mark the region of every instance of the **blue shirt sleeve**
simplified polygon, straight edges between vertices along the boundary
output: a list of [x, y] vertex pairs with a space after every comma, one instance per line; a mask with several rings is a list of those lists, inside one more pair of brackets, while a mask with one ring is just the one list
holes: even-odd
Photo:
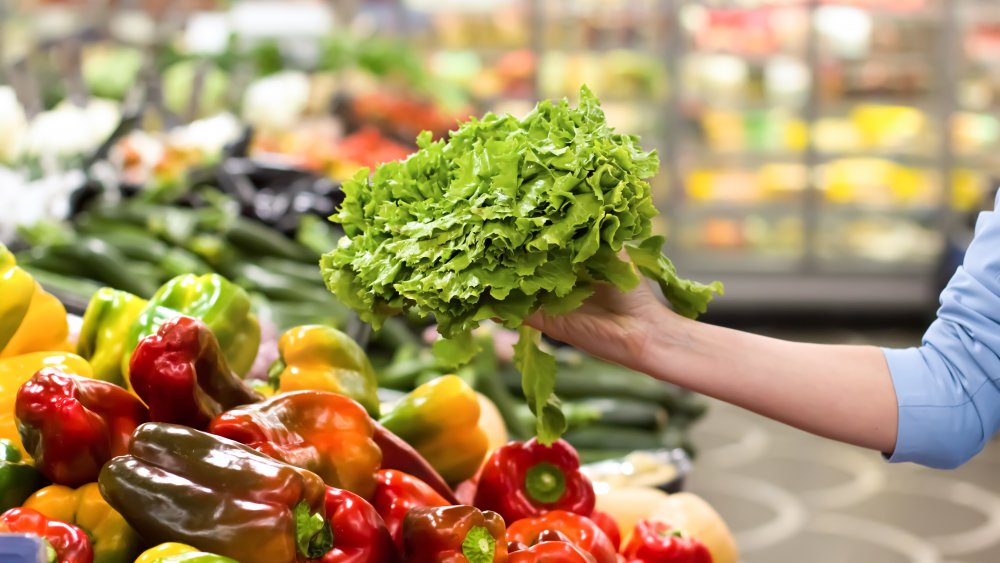
[[995, 211], [980, 214], [975, 234], [964, 260], [942, 294], [938, 318], [927, 331], [919, 348], [884, 350], [897, 396], [899, 422], [896, 448], [889, 458], [891, 462], [914, 462], [937, 468], [954, 468], [976, 455], [1000, 428], [1000, 193]]

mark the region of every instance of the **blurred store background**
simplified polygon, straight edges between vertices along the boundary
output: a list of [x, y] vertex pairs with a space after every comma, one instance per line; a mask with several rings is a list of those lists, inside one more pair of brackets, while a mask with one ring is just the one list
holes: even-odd
[[[671, 254], [688, 276], [722, 278], [730, 290], [715, 312], [800, 310], [902, 313], [931, 311], [937, 290], [959, 256], [975, 213], [991, 203], [998, 162], [1000, 88], [995, 61], [1000, 44], [1000, 6], [988, 0], [819, 0], [457, 1], [303, 2], [123, 1], [79, 2], [5, 1], [2, 43], [3, 79], [14, 88], [26, 114], [18, 115], [5, 89], [2, 157], [9, 162], [27, 159], [45, 169], [53, 159], [102, 140], [116, 121], [114, 111], [102, 103], [86, 112], [95, 127], [46, 145], [47, 111], [99, 97], [123, 102], [118, 112], [144, 105], [162, 106], [166, 126], [229, 110], [266, 133], [255, 138], [254, 151], [295, 153], [293, 145], [309, 146], [310, 164], [348, 174], [341, 161], [369, 161], [340, 146], [343, 124], [321, 123], [332, 92], [344, 95], [361, 119], [379, 115], [383, 136], [356, 140], [378, 144], [374, 160], [411, 149], [414, 133], [424, 127], [443, 134], [459, 118], [486, 110], [524, 112], [539, 98], [574, 96], [582, 82], [596, 90], [614, 123], [660, 151], [665, 166], [656, 187]], [[249, 83], [270, 73], [274, 78], [246, 91]]]
[[[256, 293], [277, 330], [324, 315], [333, 324], [349, 322], [309, 270], [281, 270], [273, 260], [323, 252], [336, 238], [322, 218], [331, 212], [340, 182], [361, 167], [406, 157], [422, 129], [441, 137], [459, 121], [486, 111], [525, 113], [539, 98], [574, 97], [583, 83], [596, 92], [613, 124], [659, 151], [663, 170], [654, 185], [669, 254], [687, 278], [724, 281], [727, 295], [714, 303], [710, 319], [791, 338], [915, 345], [943, 285], [959, 263], [977, 213], [992, 208], [1000, 171], [1000, 4], [994, 0], [466, 0], [301, 1], [123, 0], [65, 1], [0, 0], [0, 240], [18, 251], [18, 261], [78, 312], [102, 284], [147, 294], [180, 271], [219, 271]], [[945, 490], [909, 501], [891, 496], [895, 469], [880, 466], [877, 457], [794, 433], [727, 407], [715, 406], [692, 440], [707, 443], [691, 486], [706, 492], [744, 541], [745, 561], [756, 563], [807, 561], [999, 561], [998, 513], [968, 508], [970, 497], [986, 498], [981, 506], [1000, 506], [995, 451], [961, 473], [931, 475], [910, 491]], [[231, 208], [243, 219], [271, 229], [264, 235], [242, 223], [215, 224]], [[156, 238], [151, 244], [122, 234], [122, 224]], [[834, 541], [846, 529], [863, 547]], [[112, 203], [96, 210], [87, 203], [111, 194]], [[259, 263], [239, 263], [235, 256], [266, 256]], [[832, 460], [825, 474], [816, 459]]]

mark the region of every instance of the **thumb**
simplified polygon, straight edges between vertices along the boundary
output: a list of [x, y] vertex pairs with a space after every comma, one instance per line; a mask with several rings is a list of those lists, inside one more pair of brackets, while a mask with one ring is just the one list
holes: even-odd
[[546, 324], [546, 317], [541, 311], [537, 311], [523, 320], [523, 324], [540, 331], [544, 332]]

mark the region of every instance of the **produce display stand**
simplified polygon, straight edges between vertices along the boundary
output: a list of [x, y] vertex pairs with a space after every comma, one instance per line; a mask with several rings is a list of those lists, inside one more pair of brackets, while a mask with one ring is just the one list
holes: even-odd
[[[486, 539], [478, 526], [459, 547], [470, 561], [492, 561], [470, 555], [487, 543], [498, 553], [511, 541], [516, 551], [533, 551], [546, 531], [561, 550], [590, 551], [601, 563], [617, 561], [618, 535], [624, 535], [623, 553], [645, 543], [715, 556], [717, 563], [736, 563], [736, 544], [712, 507], [683, 490], [695, 452], [688, 430], [705, 413], [705, 402], [691, 393], [563, 347], [549, 346], [561, 374], [554, 386], [569, 424], [564, 440], [542, 449], [532, 441], [536, 420], [525, 400], [521, 377], [505, 354], [507, 334], [492, 325], [474, 336], [484, 351], [453, 375], [434, 357], [424, 336], [430, 321], [397, 316], [376, 332], [329, 293], [315, 265], [320, 255], [338, 246], [339, 229], [325, 220], [344, 200], [339, 174], [305, 159], [275, 160], [276, 139], [239, 120], [212, 122], [237, 131], [215, 156], [193, 155], [173, 144], [193, 131], [211, 137], [213, 69], [233, 53], [193, 61], [188, 95], [177, 104], [157, 72], [184, 11], [176, 9], [153, 38], [138, 45], [143, 59], [123, 97], [119, 119], [89, 151], [56, 161], [53, 169], [69, 178], [62, 214], [21, 226], [10, 250], [0, 245], [0, 291], [24, 302], [0, 313], [0, 379], [0, 430], [0, 480], [19, 474], [15, 488], [0, 490], [0, 532], [30, 532], [34, 537], [0, 535], [0, 558], [74, 560], [73, 550], [93, 549], [98, 562], [132, 561], [141, 544], [143, 563], [182, 561], [194, 548], [160, 545], [138, 538], [185, 539], [204, 551], [220, 551], [244, 561], [319, 560], [330, 548], [359, 550], [380, 563], [399, 549], [413, 557], [430, 543], [408, 539], [414, 520], [458, 512], [488, 519], [500, 512], [513, 531]], [[81, 55], [92, 44], [120, 46], [108, 28], [84, 26], [85, 30], [44, 41], [14, 65], [19, 93], [32, 97], [27, 118], [47, 117], [56, 94], [82, 109], [92, 101], [94, 83], [87, 81]], [[370, 158], [395, 160], [401, 143], [410, 151], [414, 129], [437, 126], [447, 114], [395, 122], [386, 107], [422, 108], [401, 97], [381, 105], [339, 90], [323, 100], [324, 115], [348, 130], [338, 150], [365, 152], [368, 129], [381, 137]], [[66, 411], [48, 411], [46, 405], [72, 405], [90, 421], [116, 418], [55, 452], [60, 433], [74, 427]], [[217, 526], [217, 520], [244, 527], [245, 536], [228, 544], [186, 527]], [[150, 142], [160, 142], [155, 174], [133, 176]], [[373, 537], [362, 541], [338, 526], [363, 516]], [[191, 516], [207, 504], [219, 504], [211, 520], [172, 521], [181, 511]], [[45, 179], [51, 162], [28, 162], [26, 175]], [[230, 105], [252, 80], [237, 77], [228, 84]], [[263, 533], [274, 534], [275, 542], [258, 542], [277, 559], [247, 550]], [[181, 480], [197, 486], [181, 496], [158, 488]], [[499, 451], [532, 451], [533, 461], [504, 461]], [[243, 519], [240, 512], [252, 503], [271, 516]], [[403, 494], [427, 515], [392, 506]], [[67, 78], [61, 92], [45, 83], [53, 76]], [[513, 471], [525, 471], [523, 482], [502, 483]], [[250, 440], [247, 431], [267, 433], [267, 443]], [[527, 512], [511, 503], [517, 495], [533, 506]], [[285, 480], [281, 496], [272, 491], [276, 474]], [[666, 534], [670, 521], [690, 535]], [[638, 505], [617, 492], [647, 497]], [[422, 533], [444, 534], [435, 523]], [[239, 76], [243, 60], [228, 67]], [[292, 530], [293, 545], [279, 546]], [[103, 510], [99, 527], [91, 510]]]
[[[66, 193], [69, 201], [66, 225], [74, 236], [96, 239], [95, 248], [104, 248], [137, 273], [155, 273], [158, 277], [142, 283], [152, 288], [171, 277], [156, 264], [143, 261], [160, 252], [188, 254], [190, 248], [172, 229], [171, 220], [183, 225], [211, 207], [203, 192], [191, 191], [155, 203], [153, 208], [143, 209], [146, 189], [105, 170], [112, 151], [151, 122], [168, 131], [199, 115], [205, 68], [203, 64], [196, 70], [191, 91], [177, 113], [164, 103], [163, 82], [153, 63], [160, 58], [183, 13], [174, 12], [155, 39], [141, 46], [145, 56], [136, 81], [124, 100], [120, 120], [106, 140], [74, 165], [87, 172], [78, 188]], [[560, 390], [578, 410], [599, 423], [591, 428], [583, 417], [569, 438], [585, 450], [585, 459], [602, 459], [639, 450], [657, 451], [665, 446], [695, 451], [687, 436], [687, 428], [703, 414], [704, 406], [696, 396], [664, 384], [652, 384], [637, 374], [568, 354], [559, 361], [592, 374], [596, 381], [587, 383], [580, 377]], [[257, 132], [245, 126], [240, 137], [224, 148], [215, 163], [187, 170], [185, 183], [228, 197], [238, 210], [239, 221], [264, 223], [265, 237], [284, 236], [292, 238], [291, 246], [281, 251], [291, 257], [301, 250], [294, 240], [303, 215], [322, 221], [334, 211], [342, 196], [338, 182], [315, 172], [249, 155]], [[417, 371], [399, 373], [396, 356], [402, 347], [420, 343], [422, 325], [403, 325], [372, 336], [370, 327], [333, 300], [316, 274], [309, 284], [279, 275], [284, 267], [301, 268], [292, 263], [267, 272], [252, 264], [213, 266], [251, 291], [262, 294], [265, 312], [288, 309], [293, 312], [270, 318], [275, 330], [281, 331], [306, 322], [329, 322], [342, 329], [372, 354], [376, 364], [393, 372], [393, 381], [417, 378]], [[101, 285], [115, 285], [105, 272], [84, 272], [79, 284], [66, 277], [81, 277], [74, 262], [83, 258], [78, 249], [71, 251], [46, 238], [53, 234], [43, 231], [14, 242], [23, 266], [37, 275], [74, 315], [82, 316], [93, 292]], [[62, 74], [81, 75], [83, 47], [92, 43], [113, 41], [109, 29], [87, 28], [63, 39], [47, 41], [42, 52], [66, 54], [61, 57], [34, 56], [17, 64], [25, 78], [21, 92], [42, 92], [39, 77]], [[143, 249], [141, 239], [102, 239], [102, 229], [115, 229], [120, 221], [147, 229], [152, 236]], [[690, 467], [681, 449], [661, 458], [676, 473], [658, 485], [678, 489]], [[504, 397], [521, 394], [519, 379], [512, 371], [491, 392]], [[393, 398], [412, 388], [412, 383], [393, 383], [384, 395]], [[347, 99], [338, 95], [329, 107], [338, 113], [351, 109]], [[48, 74], [28, 72], [33, 64], [47, 64], [58, 63]], [[89, 95], [78, 80], [74, 97], [85, 101]], [[514, 429], [524, 426], [513, 421], [516, 415], [505, 407], [504, 416]], [[308, 299], [287, 301], [292, 291], [303, 291]], [[346, 112], [337, 114], [348, 125], [359, 117]], [[254, 250], [248, 247], [241, 249], [249, 262]], [[419, 358], [415, 366], [429, 365], [426, 358]], [[163, 225], [152, 215], [165, 214]], [[156, 219], [155, 227], [144, 223]], [[523, 430], [514, 435], [528, 437]]]

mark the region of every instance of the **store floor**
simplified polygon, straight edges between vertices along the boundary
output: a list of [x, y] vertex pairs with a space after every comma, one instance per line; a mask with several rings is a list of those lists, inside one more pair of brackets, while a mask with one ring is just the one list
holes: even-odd
[[[743, 563], [1000, 563], [1000, 442], [995, 442], [969, 463], [956, 471], [936, 471], [908, 464], [886, 465], [877, 454], [802, 433], [737, 408], [714, 402], [707, 418], [695, 429], [695, 439], [702, 449], [687, 488], [710, 501], [730, 525], [741, 548]], [[912, 345], [920, 339], [918, 330], [886, 332], [841, 331], [812, 334], [796, 331], [795, 338], [814, 341], [859, 342], [898, 346]], [[777, 336], [788, 336], [780, 331], [761, 329]]]

